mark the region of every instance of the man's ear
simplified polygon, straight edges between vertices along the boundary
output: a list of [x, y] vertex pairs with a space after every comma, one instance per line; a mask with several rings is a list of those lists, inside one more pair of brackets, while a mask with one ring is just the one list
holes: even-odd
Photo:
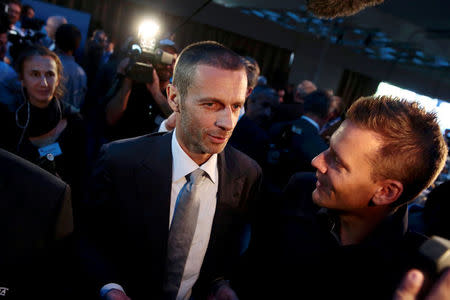
[[379, 186], [375, 192], [374, 196], [372, 197], [372, 201], [374, 205], [388, 205], [394, 202], [399, 198], [403, 191], [403, 185], [400, 181], [390, 179], [386, 179], [379, 182]]
[[167, 92], [167, 96], [169, 105], [174, 112], [179, 112], [179, 106], [180, 98], [179, 93], [176, 87], [172, 84], [168, 84], [166, 92]]
[[246, 97], [245, 96], [246, 99], [252, 94], [253, 90], [253, 88], [249, 88], [251, 87], [247, 88]]

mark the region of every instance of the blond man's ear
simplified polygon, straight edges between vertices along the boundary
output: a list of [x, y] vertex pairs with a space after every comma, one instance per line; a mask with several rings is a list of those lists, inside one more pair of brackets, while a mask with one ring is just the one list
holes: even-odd
[[396, 201], [401, 195], [403, 191], [403, 184], [396, 180], [386, 179], [379, 182], [380, 185], [376, 191], [372, 199], [373, 204], [378, 205], [388, 205]]

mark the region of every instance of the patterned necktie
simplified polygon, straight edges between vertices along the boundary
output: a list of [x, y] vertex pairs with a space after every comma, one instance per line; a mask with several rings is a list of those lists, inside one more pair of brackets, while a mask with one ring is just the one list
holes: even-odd
[[169, 233], [168, 241], [167, 256], [166, 274], [164, 286], [164, 292], [167, 299], [176, 299], [177, 294], [180, 286], [187, 258], [196, 228], [199, 211], [201, 190], [201, 185], [206, 178], [206, 174], [202, 169], [197, 169], [189, 175], [189, 180], [180, 192]]

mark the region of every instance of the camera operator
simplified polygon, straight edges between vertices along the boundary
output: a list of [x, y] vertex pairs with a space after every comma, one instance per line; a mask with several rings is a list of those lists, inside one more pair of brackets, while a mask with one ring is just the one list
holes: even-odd
[[22, 8], [21, 2], [17, 0], [9, 0], [7, 3], [7, 10], [10, 26], [9, 26], [11, 30], [15, 30], [17, 32], [22, 36], [24, 36], [25, 35], [19, 25], [20, 23], [19, 21], [21, 16]]
[[[166, 88], [169, 83], [173, 73], [173, 68], [174, 62], [171, 64], [166, 64], [158, 63], [153, 66], [153, 82], [141, 83], [134, 82], [124, 74], [129, 63], [130, 59], [126, 57], [119, 65], [117, 69], [118, 76], [125, 76], [118, 92], [112, 98], [106, 106], [107, 137], [111, 140], [132, 137], [145, 134], [156, 130], [161, 122], [173, 112], [169, 107], [166, 95]], [[177, 54], [177, 49], [173, 41], [169, 40], [161, 40], [158, 47], [164, 51], [173, 54]]]
[[7, 34], [9, 29], [8, 22], [5, 14], [0, 22], [0, 96], [0, 103], [7, 105], [9, 105], [14, 102], [17, 97], [18, 92], [20, 92], [19, 83], [17, 74], [13, 68], [7, 63], [8, 59], [6, 59], [6, 52], [8, 40]]
[[12, 0], [6, 4], [5, 9], [6, 13], [1, 15], [1, 23], [7, 27], [6, 34], [1, 36], [0, 48], [0, 55], [3, 61], [11, 65], [13, 65], [23, 50], [29, 46], [35, 44], [43, 44], [43, 39], [46, 35], [40, 31], [44, 23], [45, 22], [37, 18], [24, 17], [21, 22], [19, 21], [20, 15], [20, 11], [22, 10], [20, 2]]

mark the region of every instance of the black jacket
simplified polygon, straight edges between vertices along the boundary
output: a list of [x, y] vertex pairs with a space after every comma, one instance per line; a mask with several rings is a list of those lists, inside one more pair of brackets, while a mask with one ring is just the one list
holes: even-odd
[[[89, 200], [86, 204], [87, 222], [84, 226], [88, 244], [93, 246], [88, 256], [97, 258], [87, 262], [89, 271], [97, 291], [106, 283], [117, 283], [123, 286], [128, 295], [133, 299], [161, 299], [165, 267], [169, 222], [172, 169], [171, 134], [156, 134], [118, 141], [105, 145], [102, 151], [103, 155], [94, 171], [93, 184]], [[216, 211], [213, 222], [211, 236], [199, 277], [193, 289], [193, 295], [205, 295], [214, 280], [228, 276], [239, 256], [242, 248], [242, 233], [251, 219], [251, 210], [257, 195], [261, 178], [261, 168], [251, 159], [231, 147], [226, 147], [224, 151], [218, 155], [219, 182]]]
[[58, 277], [66, 278], [65, 270], [57, 269], [57, 265], [63, 266], [65, 261], [59, 260], [67, 254], [59, 252], [62, 241], [73, 231], [73, 221], [69, 186], [54, 176], [33, 164], [11, 153], [0, 149], [0, 234], [2, 241], [0, 249], [0, 287], [8, 289], [5, 292], [6, 299], [30, 299], [44, 297], [48, 299], [57, 299], [65, 296], [60, 294]]

